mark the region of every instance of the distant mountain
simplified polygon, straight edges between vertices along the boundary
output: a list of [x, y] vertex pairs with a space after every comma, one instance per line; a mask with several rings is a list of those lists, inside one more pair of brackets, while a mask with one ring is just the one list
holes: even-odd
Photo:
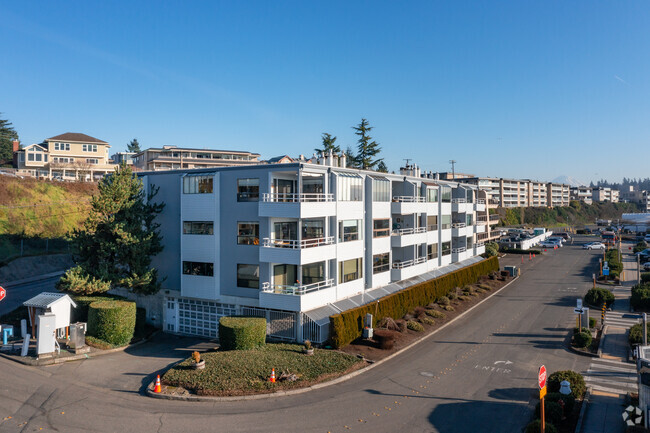
[[588, 185], [570, 176], [562, 175], [564, 176], [559, 176], [553, 179], [552, 182], [555, 183], [567, 184], [573, 187], [583, 186], [584, 185]]

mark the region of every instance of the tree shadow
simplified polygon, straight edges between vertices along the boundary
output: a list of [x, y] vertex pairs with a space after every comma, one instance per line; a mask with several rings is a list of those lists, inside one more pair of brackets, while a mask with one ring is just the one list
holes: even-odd
[[[460, 401], [440, 404], [436, 406], [429, 416], [429, 423], [440, 433], [476, 432], [487, 433], [517, 432], [521, 431], [531, 417], [532, 411], [525, 402], [520, 403], [497, 401], [485, 401], [475, 400], [473, 401]], [[506, 395], [509, 390], [505, 390]]]

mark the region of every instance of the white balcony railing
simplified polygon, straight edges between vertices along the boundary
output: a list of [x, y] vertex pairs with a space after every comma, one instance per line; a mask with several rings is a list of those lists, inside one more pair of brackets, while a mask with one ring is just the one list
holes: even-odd
[[452, 224], [452, 228], [463, 228], [467, 226], [467, 224], [462, 222], [455, 222], [453, 223]]
[[452, 198], [452, 203], [465, 203], [467, 202], [466, 198]]
[[296, 284], [292, 285], [280, 285], [272, 284], [269, 282], [263, 282], [262, 287], [263, 292], [298, 296], [332, 287], [334, 281], [332, 278], [317, 282], [305, 285]]
[[461, 247], [457, 248], [453, 248], [452, 250], [452, 253], [457, 254], [462, 253], [466, 251], [466, 247]]
[[433, 224], [431, 225], [427, 225], [427, 231], [436, 231], [438, 230], [438, 226], [437, 224]]
[[333, 244], [334, 242], [334, 237], [326, 237], [318, 238], [297, 240], [277, 239], [263, 238], [263, 247], [281, 248], [299, 249], [315, 247]]
[[476, 204], [485, 204], [485, 199], [477, 199], [476, 202]]
[[334, 196], [330, 193], [327, 194], [323, 193], [264, 193], [262, 196], [262, 202], [287, 202], [291, 203], [306, 202], [330, 202], [334, 201]]
[[425, 233], [427, 229], [424, 227], [419, 227], [417, 228], [410, 228], [396, 229], [392, 230], [392, 235], [398, 236], [405, 235], [421, 233]]
[[425, 197], [407, 196], [393, 196], [392, 201], [395, 202], [416, 203], [422, 203], [426, 202]]
[[427, 259], [426, 257], [420, 257], [413, 260], [409, 260], [393, 262], [392, 265], [392, 269], [401, 269], [410, 267], [419, 264], [424, 263], [428, 260]]
[[474, 244], [474, 247], [479, 248], [484, 246], [485, 245], [484, 242], [479, 241]]

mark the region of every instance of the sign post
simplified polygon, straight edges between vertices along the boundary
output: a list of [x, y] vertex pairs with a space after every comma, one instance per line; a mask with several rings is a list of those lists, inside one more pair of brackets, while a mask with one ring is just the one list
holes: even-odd
[[545, 433], [545, 415], [544, 402], [544, 398], [547, 392], [546, 383], [547, 374], [546, 369], [544, 365], [539, 368], [538, 375], [538, 384], [540, 391], [540, 403], [541, 425], [541, 433]]
[[2, 301], [6, 296], [6, 290], [2, 287], [0, 285], [0, 301]]

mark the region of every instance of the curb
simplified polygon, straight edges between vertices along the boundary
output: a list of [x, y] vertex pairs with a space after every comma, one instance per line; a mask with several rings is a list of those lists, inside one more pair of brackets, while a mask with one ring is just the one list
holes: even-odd
[[161, 331], [157, 330], [150, 335], [150, 336], [130, 345], [111, 349], [103, 350], [100, 352], [96, 352], [91, 355], [87, 353], [75, 355], [68, 357], [60, 358], [30, 359], [26, 359], [22, 357], [15, 358], [17, 357], [0, 352], [0, 356], [18, 363], [25, 365], [38, 367], [41, 366], [53, 365], [85, 359], [95, 358], [96, 357], [123, 351], [130, 348], [136, 347], [148, 341]]
[[415, 341], [391, 355], [381, 360], [376, 361], [365, 367], [332, 380], [307, 387], [293, 390], [281, 391], [270, 393], [239, 396], [225, 396], [221, 397], [213, 396], [199, 396], [195, 395], [179, 396], [152, 392], [155, 385], [155, 379], [146, 387], [146, 394], [150, 397], [161, 399], [187, 401], [212, 401], [221, 402], [245, 400], [254, 400], [288, 396], [300, 394], [334, 385], [348, 380], [384, 363], [410, 349], [416, 345], [426, 340], [464, 316], [483, 303], [519, 279], [519, 275], [505, 285], [496, 291], [453, 319], [422, 338]]
[[581, 431], [584, 418], [586, 411], [587, 406], [589, 405], [589, 401], [592, 387], [587, 387], [587, 390], [584, 397], [576, 426], [575, 433], [580, 433]]
[[597, 352], [597, 356], [598, 358], [602, 358], [602, 351], [601, 344], [606, 336], [609, 325], [605, 325], [603, 328], [599, 344], [599, 347]]
[[11, 281], [4, 283], [3, 282], [4, 286], [9, 287], [13, 286], [32, 282], [50, 278], [62, 275], [66, 272], [64, 271], [58, 271], [54, 272], [18, 280]]

